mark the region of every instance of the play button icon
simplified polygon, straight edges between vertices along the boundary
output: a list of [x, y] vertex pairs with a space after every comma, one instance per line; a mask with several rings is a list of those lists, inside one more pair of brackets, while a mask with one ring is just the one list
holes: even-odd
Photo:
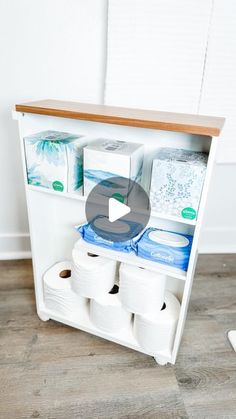
[[100, 238], [114, 242], [124, 242], [130, 240], [135, 237], [145, 229], [149, 221], [150, 215], [150, 208], [149, 197], [143, 188], [136, 182], [123, 177], [111, 177], [103, 180], [93, 188], [87, 198], [85, 208], [87, 221], [91, 228]]
[[130, 207], [118, 201], [117, 199], [113, 198], [109, 198], [109, 221], [113, 223], [122, 217], [130, 213]]

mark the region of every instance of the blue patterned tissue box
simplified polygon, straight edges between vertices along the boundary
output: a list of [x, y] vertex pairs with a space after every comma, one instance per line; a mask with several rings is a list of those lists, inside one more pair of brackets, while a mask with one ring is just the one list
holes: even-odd
[[165, 214], [193, 220], [197, 218], [197, 216], [202, 189], [204, 181], [207, 163], [207, 153], [190, 151], [189, 150], [169, 148], [160, 148], [153, 161], [151, 182], [150, 191], [150, 199], [152, 210]]
[[49, 131], [43, 131], [24, 138], [27, 171], [28, 183], [35, 186], [39, 186], [50, 189], [62, 192], [73, 192], [82, 186], [83, 182], [83, 147], [84, 143], [81, 135], [76, 135], [68, 133], [48, 130]]

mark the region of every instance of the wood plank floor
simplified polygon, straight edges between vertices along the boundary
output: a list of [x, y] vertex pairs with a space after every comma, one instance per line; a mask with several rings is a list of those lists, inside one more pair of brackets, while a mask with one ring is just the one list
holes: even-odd
[[51, 321], [45, 323], [39, 320], [36, 314], [32, 275], [31, 261], [12, 261], [0, 262], [0, 419], [39, 418], [55, 419], [88, 418], [197, 418], [236, 418], [236, 356], [226, 338], [227, 329], [236, 328], [236, 255], [205, 255], [198, 258], [197, 277], [194, 283], [189, 312], [180, 352], [175, 366], [158, 366], [152, 358], [98, 338]]

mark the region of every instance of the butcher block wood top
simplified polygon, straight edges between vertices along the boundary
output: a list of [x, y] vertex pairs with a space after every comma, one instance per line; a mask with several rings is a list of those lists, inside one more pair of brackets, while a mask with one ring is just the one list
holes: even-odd
[[90, 121], [113, 124], [130, 126], [153, 129], [181, 132], [209, 136], [219, 136], [223, 127], [225, 118], [217, 117], [179, 113], [163, 112], [159, 111], [135, 109], [102, 105], [52, 100], [48, 99], [21, 104], [16, 104], [16, 111], [24, 113], [28, 113], [75, 119]]

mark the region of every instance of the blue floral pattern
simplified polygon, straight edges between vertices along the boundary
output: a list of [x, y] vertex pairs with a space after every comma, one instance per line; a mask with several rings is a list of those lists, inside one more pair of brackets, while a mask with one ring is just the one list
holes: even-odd
[[83, 184], [83, 169], [82, 148], [79, 139], [81, 136], [71, 134], [63, 132], [51, 131], [44, 131], [25, 138], [25, 146], [27, 170], [28, 183], [32, 185], [40, 186], [48, 188], [54, 188], [54, 184], [59, 184], [63, 186], [67, 186], [67, 189], [74, 190], [78, 189]]
[[191, 208], [197, 213], [200, 198], [205, 175], [207, 160], [207, 154], [205, 153], [180, 149], [166, 148], [161, 148], [158, 152], [153, 161], [152, 176], [150, 192], [150, 198], [152, 209], [158, 212], [181, 217], [182, 210], [186, 208]]

